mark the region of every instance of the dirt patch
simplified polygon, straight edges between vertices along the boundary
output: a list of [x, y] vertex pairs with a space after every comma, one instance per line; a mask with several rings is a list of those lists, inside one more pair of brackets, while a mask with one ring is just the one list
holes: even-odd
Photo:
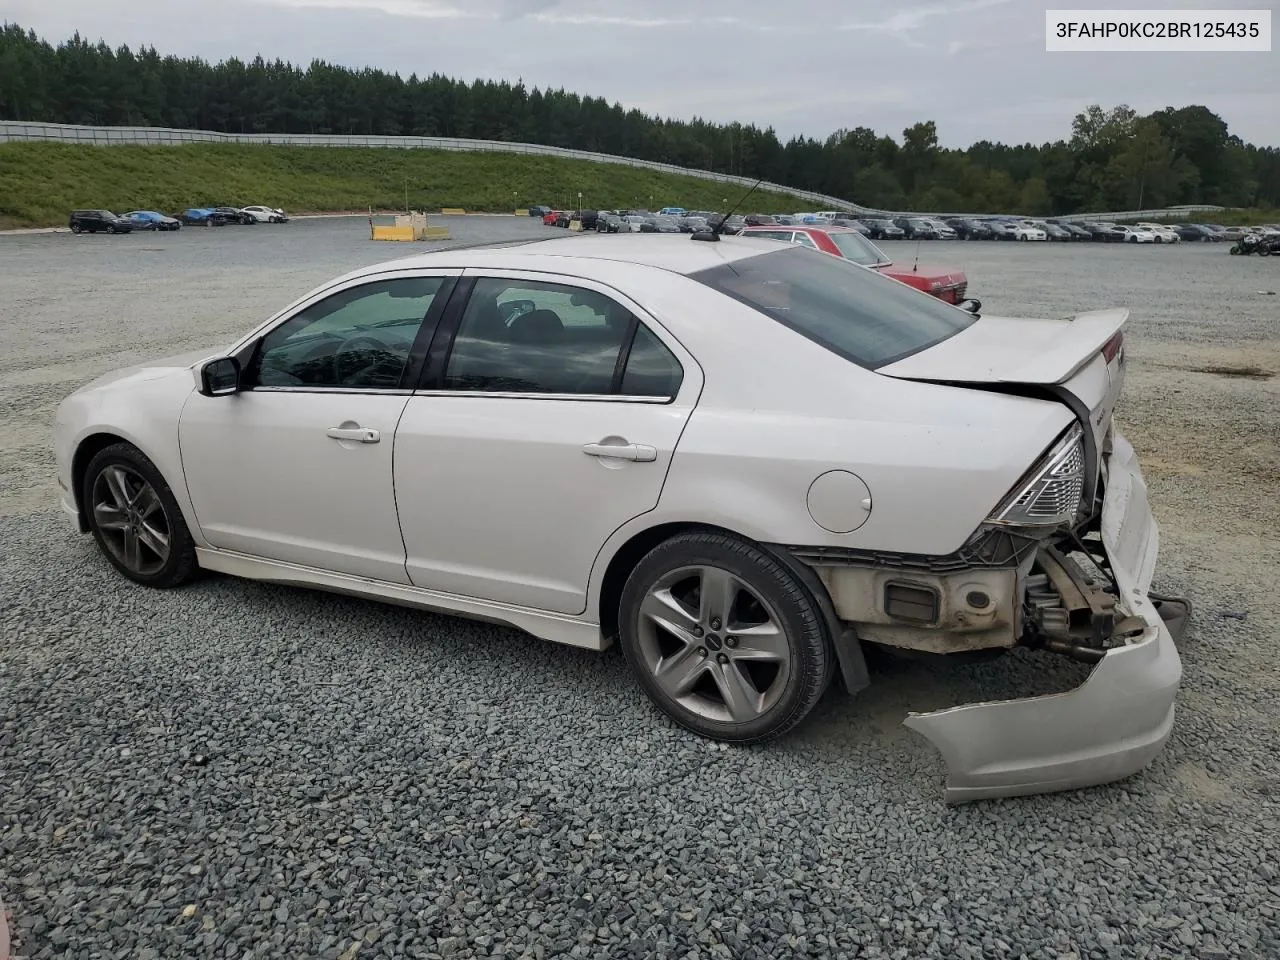
[[1202, 366], [1198, 367], [1183, 367], [1177, 368], [1193, 372], [1205, 373], [1225, 377], [1245, 378], [1256, 380], [1266, 380], [1272, 378], [1275, 374], [1256, 366]]

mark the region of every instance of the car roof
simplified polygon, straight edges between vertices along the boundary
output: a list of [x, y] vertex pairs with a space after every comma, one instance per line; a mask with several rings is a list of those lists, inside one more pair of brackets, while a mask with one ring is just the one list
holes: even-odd
[[374, 264], [348, 274], [342, 280], [390, 270], [442, 268], [541, 269], [557, 273], [566, 264], [556, 262], [567, 258], [637, 264], [685, 275], [753, 256], [777, 251], [780, 245], [774, 240], [724, 235], [719, 242], [695, 241], [689, 235], [635, 234], [602, 235], [592, 234], [481, 247], [461, 247]]

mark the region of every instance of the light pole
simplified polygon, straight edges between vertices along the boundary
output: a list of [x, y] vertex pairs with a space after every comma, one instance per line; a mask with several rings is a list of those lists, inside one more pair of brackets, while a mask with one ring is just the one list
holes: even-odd
[[582, 205], [582, 197], [583, 195], [581, 191], [578, 191], [577, 195], [578, 201], [578, 211], [581, 212], [583, 208]]

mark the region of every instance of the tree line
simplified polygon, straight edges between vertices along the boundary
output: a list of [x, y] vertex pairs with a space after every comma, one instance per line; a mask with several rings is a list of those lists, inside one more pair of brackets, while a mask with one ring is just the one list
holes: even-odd
[[860, 126], [838, 130], [824, 140], [798, 136], [783, 142], [771, 127], [661, 118], [561, 89], [527, 89], [522, 82], [458, 80], [437, 74], [403, 77], [374, 68], [352, 69], [316, 60], [305, 68], [280, 61], [230, 59], [216, 63], [159, 54], [153, 47], [112, 47], [79, 36], [53, 45], [17, 24], [0, 27], [0, 119], [86, 124], [162, 126], [231, 132], [441, 136], [527, 142], [607, 153], [750, 177], [837, 196], [879, 208], [985, 212], [1013, 211], [1037, 215], [1206, 203], [1235, 207], [1280, 207], [1280, 149], [1243, 143], [1220, 117], [1202, 105], [1166, 108], [1144, 116], [1126, 106], [1091, 106], [1074, 118], [1070, 137], [1052, 143], [1011, 145], [982, 141], [962, 150], [939, 147], [935, 121], [919, 122], [903, 131], [901, 141]]

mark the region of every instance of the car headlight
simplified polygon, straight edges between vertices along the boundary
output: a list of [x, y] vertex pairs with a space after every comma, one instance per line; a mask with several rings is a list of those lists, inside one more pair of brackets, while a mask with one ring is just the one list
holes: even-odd
[[1085, 489], [1085, 467], [1086, 461], [1083, 430], [1077, 422], [1064, 434], [1032, 468], [989, 517], [988, 523], [1024, 527], [1056, 527], [1073, 521], [1079, 512]]

